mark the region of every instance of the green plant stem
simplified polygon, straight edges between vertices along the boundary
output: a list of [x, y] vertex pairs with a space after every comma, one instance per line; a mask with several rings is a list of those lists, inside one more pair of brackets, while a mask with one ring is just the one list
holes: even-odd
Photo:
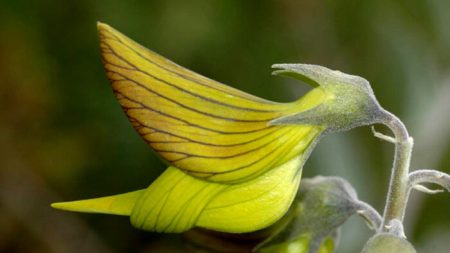
[[[411, 156], [413, 145], [413, 140], [409, 135], [405, 126], [398, 117], [387, 111], [383, 110], [382, 115], [382, 123], [391, 129], [395, 136], [395, 154], [387, 198], [383, 216], [382, 227], [381, 225], [380, 232], [394, 232], [401, 236], [403, 235], [403, 230], [402, 225], [409, 193], [409, 179], [408, 179]], [[399, 227], [393, 228], [393, 226], [401, 226]]]
[[358, 215], [365, 219], [371, 229], [376, 230], [378, 230], [382, 223], [382, 219], [379, 213], [373, 207], [366, 203], [362, 201], [356, 201]]
[[[431, 183], [439, 185], [444, 188], [449, 192], [450, 192], [450, 175], [440, 171], [432, 170], [418, 170], [411, 172], [409, 175], [409, 179], [410, 189], [413, 189], [415, 186], [420, 185], [423, 183]], [[430, 193], [436, 193], [440, 191], [432, 190], [428, 190], [425, 192]]]

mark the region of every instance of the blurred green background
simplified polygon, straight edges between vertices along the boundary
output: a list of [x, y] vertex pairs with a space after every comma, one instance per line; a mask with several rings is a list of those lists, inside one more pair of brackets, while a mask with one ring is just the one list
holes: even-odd
[[[298, 98], [308, 87], [291, 80], [271, 76], [270, 64], [298, 62], [318, 64], [365, 77], [370, 81], [381, 104], [404, 120], [415, 140], [412, 168], [436, 168], [450, 173], [450, 1], [438, 0], [318, 1], [276, 0], [250, 1], [226, 0], [107, 1], [103, 0], [55, 1], [1, 0], [0, 5], [0, 252], [178, 252], [181, 239], [177, 236], [141, 232], [131, 227], [127, 218], [110, 216], [64, 213], [49, 208], [50, 202], [108, 195], [145, 187], [164, 169], [163, 165], [134, 131], [115, 100], [103, 71], [100, 59], [95, 25], [98, 20], [109, 24], [149, 48], [188, 68], [222, 82], [262, 97], [279, 101], [288, 101]], [[358, 191], [360, 198], [370, 203], [379, 210], [383, 209], [394, 146], [372, 137], [369, 127], [326, 137], [319, 145], [305, 167], [305, 176], [324, 175], [339, 175], [350, 181]], [[450, 194], [427, 196], [414, 193], [408, 208], [405, 225], [407, 235], [420, 252], [445, 253], [450, 247]], [[358, 253], [371, 233], [360, 219], [352, 218], [344, 227], [338, 253]]]

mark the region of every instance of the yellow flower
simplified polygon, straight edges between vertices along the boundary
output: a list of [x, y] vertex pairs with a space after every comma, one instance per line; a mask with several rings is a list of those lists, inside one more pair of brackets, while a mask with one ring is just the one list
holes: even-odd
[[159, 156], [170, 164], [167, 170], [146, 189], [118, 195], [94, 199], [52, 204], [56, 208], [73, 211], [115, 214], [130, 216], [132, 224], [138, 228], [160, 232], [182, 232], [196, 226], [219, 231], [237, 233], [250, 232], [269, 226], [286, 213], [298, 189], [302, 167], [316, 139], [326, 128], [322, 125], [275, 125], [270, 122], [297, 114], [318, 106], [330, 97], [321, 86], [316, 87], [299, 100], [289, 103], [278, 103], [262, 99], [222, 84], [190, 71], [143, 47], [107, 25], [98, 23], [102, 57], [106, 72], [118, 100], [135, 129]]

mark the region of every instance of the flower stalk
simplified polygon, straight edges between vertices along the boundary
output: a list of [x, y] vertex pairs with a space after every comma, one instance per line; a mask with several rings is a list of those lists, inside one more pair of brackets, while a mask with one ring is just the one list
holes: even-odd
[[412, 150], [413, 148], [413, 138], [409, 136], [409, 134], [405, 126], [401, 120], [390, 112], [383, 110], [381, 123], [387, 126], [393, 133], [395, 137], [395, 154], [387, 198], [383, 216], [382, 226], [379, 230], [382, 232], [394, 232], [400, 236], [404, 236], [402, 225], [409, 193], [409, 170]]
[[358, 201], [354, 204], [356, 204], [358, 208], [357, 213], [360, 216], [366, 221], [370, 229], [377, 231], [381, 225], [382, 223], [382, 219], [380, 215], [377, 210], [367, 203], [362, 201]]

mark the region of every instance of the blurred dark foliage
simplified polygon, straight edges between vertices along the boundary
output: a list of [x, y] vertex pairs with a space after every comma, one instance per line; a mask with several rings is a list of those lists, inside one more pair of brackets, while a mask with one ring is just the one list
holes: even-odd
[[[182, 242], [179, 236], [141, 232], [131, 227], [127, 219], [122, 217], [64, 213], [49, 208], [50, 202], [108, 195], [146, 187], [165, 167], [133, 130], [116, 102], [102, 69], [96, 32], [96, 21], [106, 22], [142, 44], [180, 64], [214, 79], [265, 98], [286, 102], [298, 97], [308, 88], [291, 80], [270, 76], [270, 64], [290, 62], [314, 63], [365, 77], [370, 81], [381, 104], [404, 120], [416, 142], [412, 168], [433, 168], [450, 172], [450, 28], [450, 1], [431, 0], [371, 1], [306, 1], [286, 0], [240, 1], [236, 0], [192, 1], [171, 0], [161, 1], [111, 1], [1, 0], [0, 5], [0, 252], [179, 252]], [[355, 186], [362, 200], [366, 200], [379, 210], [383, 208], [394, 147], [372, 137], [367, 127], [323, 139], [305, 168], [306, 177], [319, 174], [344, 176]], [[450, 194], [431, 195], [413, 194], [407, 213], [406, 230], [410, 240], [418, 247], [419, 252], [446, 252], [450, 246]], [[351, 220], [344, 228], [339, 252], [358, 252], [371, 234], [360, 220]]]

